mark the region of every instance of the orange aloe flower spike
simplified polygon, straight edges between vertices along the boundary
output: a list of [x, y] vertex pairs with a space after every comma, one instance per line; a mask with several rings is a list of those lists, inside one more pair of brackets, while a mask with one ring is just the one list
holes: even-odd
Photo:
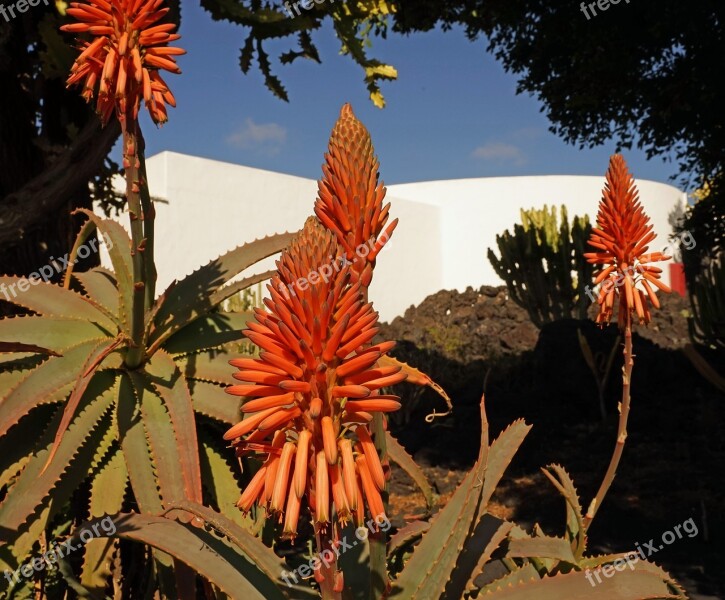
[[318, 196], [315, 206], [315, 213], [325, 227], [334, 233], [348, 260], [353, 261], [353, 275], [365, 287], [369, 286], [376, 257], [391, 235], [397, 224], [397, 219], [388, 224], [390, 203], [383, 206], [386, 189], [379, 179], [379, 163], [375, 155], [370, 136], [366, 128], [355, 116], [350, 105], [345, 104], [333, 129], [323, 167], [323, 177], [318, 183]]
[[74, 33], [87, 33], [96, 38], [91, 41], [79, 40], [80, 53], [72, 67], [67, 86], [83, 85], [82, 95], [88, 103], [96, 97], [96, 111], [106, 124], [115, 111], [123, 127], [128, 122], [137, 119], [141, 99], [143, 99], [153, 121], [158, 125], [167, 121], [166, 103], [175, 107], [175, 99], [158, 70], [165, 70], [177, 74], [181, 72], [173, 57], [186, 53], [183, 49], [167, 45], [181, 36], [172, 33], [176, 26], [172, 23], [158, 24], [170, 12], [168, 7], [162, 8], [163, 0], [90, 0], [87, 3], [72, 2], [66, 12], [79, 21], [61, 26], [62, 31]]
[[589, 243], [596, 251], [584, 255], [589, 262], [602, 268], [595, 276], [595, 284], [601, 284], [598, 300], [599, 312], [596, 321], [601, 325], [609, 323], [613, 315], [615, 298], [618, 299], [618, 327], [624, 330], [628, 321], [636, 316], [640, 324], [649, 324], [651, 317], [647, 301], [656, 307], [660, 306], [650, 285], [651, 284], [667, 294], [672, 290], [660, 281], [660, 269], [647, 266], [651, 262], [667, 260], [671, 257], [659, 252], [648, 254], [648, 248], [656, 236], [640, 202], [634, 179], [629, 172], [624, 158], [618, 154], [611, 157], [597, 217], [596, 227], [592, 228]]
[[[395, 410], [400, 407], [397, 396], [379, 396], [378, 388], [400, 382], [404, 377], [397, 368], [370, 368], [395, 345], [385, 341], [372, 348], [365, 347], [377, 330], [377, 313], [364, 300], [361, 281], [350, 276], [350, 265], [345, 265], [328, 277], [302, 289], [295, 283], [339, 254], [340, 246], [335, 236], [312, 217], [277, 262], [277, 273], [272, 278], [264, 308], [258, 308], [243, 334], [263, 350], [257, 358], [239, 358], [229, 362], [239, 370], [233, 375], [241, 383], [228, 387], [226, 392], [246, 398], [242, 408], [245, 418], [226, 432], [225, 439], [230, 440], [238, 455], [255, 454], [264, 457], [265, 481], [254, 480], [258, 488], [245, 495], [245, 507], [252, 496], [260, 506], [273, 510], [285, 525], [284, 535], [292, 538], [300, 514], [283, 515], [285, 510], [297, 511], [309, 507], [316, 530], [328, 533], [338, 524], [343, 525], [354, 508], [360, 517], [365, 511], [365, 498], [372, 498], [371, 514], [379, 510], [379, 494], [362, 496], [357, 489], [356, 479], [359, 475], [352, 448], [358, 440], [366, 447], [365, 477], [370, 478], [374, 489], [383, 485], [383, 471], [372, 444], [367, 424], [376, 412]], [[340, 426], [353, 419], [364, 422], [356, 427]]]

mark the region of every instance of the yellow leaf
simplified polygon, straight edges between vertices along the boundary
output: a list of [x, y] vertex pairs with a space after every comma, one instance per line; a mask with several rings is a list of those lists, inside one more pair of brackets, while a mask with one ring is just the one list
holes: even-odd
[[373, 103], [376, 107], [381, 108], [381, 109], [385, 107], [385, 100], [383, 94], [378, 90], [370, 93], [370, 98]]

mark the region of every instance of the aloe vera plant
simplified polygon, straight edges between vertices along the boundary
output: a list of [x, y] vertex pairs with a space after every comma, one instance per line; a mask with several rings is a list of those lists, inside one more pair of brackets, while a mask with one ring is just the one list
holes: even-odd
[[[28, 314], [0, 320], [0, 549], [6, 596], [19, 598], [60, 596], [175, 599], [393, 598], [403, 600], [465, 597], [639, 599], [685, 597], [667, 573], [644, 560], [593, 589], [585, 570], [618, 562], [624, 555], [586, 557], [587, 532], [616, 473], [626, 434], [632, 359], [631, 330], [634, 318], [648, 322], [647, 301], [658, 304], [649, 282], [663, 289], [652, 267], [629, 274], [633, 256], [640, 266], [664, 257], [644, 254], [652, 238], [623, 161], [613, 159], [592, 245], [591, 263], [602, 265], [599, 323], [609, 322], [616, 299], [625, 341], [624, 393], [617, 444], [600, 490], [584, 514], [572, 480], [561, 466], [551, 465], [543, 471], [566, 502], [565, 534], [559, 537], [524, 530], [487, 512], [495, 489], [530, 427], [517, 420], [491, 444], [483, 398], [481, 402], [482, 434], [478, 460], [447, 504], [431, 517], [412, 522], [388, 539], [379, 519], [388, 513], [387, 483], [392, 462], [407, 471], [424, 494], [430, 516], [437, 500], [422, 470], [387, 430], [385, 414], [401, 406], [387, 388], [403, 381], [434, 388], [452, 409], [446, 393], [422, 372], [387, 355], [392, 343], [375, 341], [377, 316], [367, 296], [378, 254], [394, 229], [369, 134], [346, 104], [333, 130], [314, 213], [299, 233], [274, 235], [231, 250], [155, 296], [154, 211], [145, 176], [143, 141], [137, 118], [142, 99], [155, 122], [162, 123], [175, 100], [158, 69], [176, 72], [173, 26], [157, 23], [166, 13], [162, 0], [92, 0], [90, 5], [73, 4], [67, 12], [81, 21], [64, 29], [97, 37], [84, 42], [68, 83], [84, 82], [84, 98], [94, 99], [105, 122], [114, 117], [121, 123], [130, 230], [89, 212], [70, 254], [70, 265], [89, 236], [97, 231], [106, 239], [113, 268], [76, 273], [69, 266], [62, 286], [3, 276], [0, 284], [22, 290], [13, 302]], [[303, 525], [311, 525], [316, 551], [330, 558], [314, 567], [308, 581], [283, 582], [288, 563], [280, 557], [280, 538], [306, 535]], [[247, 288], [269, 279], [268, 297], [250, 311], [224, 312], [219, 305]], [[334, 552], [342, 538], [364, 523], [373, 530], [356, 555]], [[63, 537], [79, 554], [55, 557], [55, 569], [35, 568], [36, 559]], [[276, 270], [238, 279], [248, 268], [281, 251]], [[320, 284], [321, 262], [329, 256], [346, 260]], [[242, 334], [257, 348], [251, 355], [238, 356]], [[238, 368], [235, 386], [227, 362]]]
[[[122, 125], [131, 237], [118, 223], [81, 210], [87, 218], [71, 251], [63, 286], [20, 277], [0, 276], [0, 284], [20, 291], [10, 301], [28, 314], [0, 320], [0, 389], [0, 521], [1, 525], [0, 569], [15, 573], [27, 558], [48, 548], [49, 538], [88, 518], [132, 509], [143, 515], [158, 515], [181, 501], [215, 505], [241, 523], [228, 494], [238, 486], [233, 469], [213, 431], [216, 423], [238, 418], [240, 403], [220, 392], [230, 379], [218, 370], [213, 359], [225, 354], [225, 344], [236, 340], [249, 314], [218, 311], [221, 302], [269, 276], [266, 272], [239, 280], [238, 274], [286, 247], [292, 235], [282, 233], [228, 251], [155, 297], [154, 213], [145, 177], [143, 143], [136, 116], [142, 97], [156, 122], [165, 120], [165, 103], [174, 104], [170, 91], [161, 89], [158, 67], [176, 70], [166, 43], [174, 38], [168, 25], [154, 25], [167, 11], [153, 0], [145, 3], [124, 2], [115, 7], [112, 21], [135, 21], [130, 33], [119, 37], [103, 28], [94, 43], [85, 42], [68, 84], [85, 78], [88, 101], [97, 91], [99, 111], [106, 122], [115, 115]], [[102, 594], [112, 573], [122, 594], [142, 594], [144, 589], [161, 589], [167, 597], [188, 597], [194, 594], [184, 556], [172, 558], [163, 544], [131, 566], [124, 565], [118, 545], [94, 539], [84, 547], [82, 568], [77, 580], [65, 564], [61, 570], [70, 586], [90, 594]], [[78, 250], [96, 230], [106, 241], [114, 270], [99, 268], [83, 273], [72, 273]], [[35, 594], [46, 587], [45, 577], [22, 574], [0, 582], [17, 598]], [[68, 9], [81, 23], [64, 28], [70, 31], [88, 31], [88, 16], [110, 8], [99, 2]], [[167, 528], [176, 536], [201, 535], [170, 519]], [[210, 561], [203, 571], [214, 580], [225, 561]], [[145, 575], [135, 580], [127, 575], [135, 569]]]

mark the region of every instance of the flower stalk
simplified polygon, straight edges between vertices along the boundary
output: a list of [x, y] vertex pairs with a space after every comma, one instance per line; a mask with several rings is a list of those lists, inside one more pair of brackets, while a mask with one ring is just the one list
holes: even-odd
[[621, 401], [619, 407], [619, 420], [616, 440], [614, 450], [609, 465], [602, 482], [584, 517], [583, 523], [586, 530], [593, 520], [612, 484], [622, 456], [627, 436], [627, 426], [630, 409], [630, 398], [631, 380], [634, 363], [632, 349], [632, 332], [631, 317], [627, 317], [630, 322], [625, 324], [624, 335], [624, 346], [623, 350], [624, 362], [622, 369], [622, 377], [623, 381]]
[[140, 193], [141, 207], [143, 218], [144, 262], [145, 296], [145, 311], [150, 310], [155, 301], [157, 274], [154, 252], [155, 242], [155, 221], [156, 211], [150, 195], [145, 160], [145, 140], [140, 128], [138, 128], [138, 154], [140, 167], [138, 172]]
[[342, 571], [338, 571], [336, 549], [339, 538], [339, 529], [337, 525], [333, 523], [333, 527], [316, 531], [316, 543], [318, 555], [326, 558], [320, 562], [319, 569], [315, 570], [314, 577], [320, 587], [320, 591], [322, 600], [341, 600], [344, 583]]
[[144, 355], [143, 339], [145, 323], [145, 252], [145, 241], [143, 227], [144, 216], [141, 201], [139, 177], [140, 167], [138, 125], [133, 119], [129, 125], [124, 118], [121, 122], [123, 141], [123, 160], [126, 183], [126, 193], [130, 222], [132, 246], [131, 251], [133, 270], [133, 301], [131, 319], [131, 344], [126, 356], [125, 362], [128, 367], [135, 368], [143, 361]]
[[[352, 275], [360, 284], [364, 302], [368, 303], [368, 292], [372, 279], [377, 256], [389, 239], [398, 223], [397, 218], [388, 223], [390, 203], [383, 204], [386, 192], [385, 186], [379, 179], [379, 163], [375, 155], [369, 132], [355, 116], [350, 105], [345, 105], [333, 129], [318, 191], [315, 212], [319, 219], [336, 237], [352, 266]], [[369, 535], [371, 590], [375, 598], [387, 592], [389, 585], [387, 570], [387, 533], [378, 529]], [[387, 454], [384, 417], [383, 413], [374, 413], [370, 428], [374, 438], [375, 449], [382, 464], [386, 464]], [[381, 494], [384, 508], [387, 512], [388, 487], [385, 481]], [[361, 256], [360, 249], [371, 241], [375, 240], [374, 249]], [[348, 169], [346, 165], [354, 165], [358, 168]]]
[[657, 309], [660, 305], [654, 288], [669, 294], [670, 288], [660, 281], [661, 269], [650, 264], [671, 258], [660, 252], [648, 253], [649, 245], [657, 237], [640, 202], [634, 180], [621, 154], [611, 157], [597, 217], [597, 226], [593, 228], [589, 243], [597, 251], [584, 255], [590, 263], [600, 266], [600, 271], [595, 274], [595, 284], [602, 284], [598, 297], [599, 311], [596, 322], [602, 326], [609, 323], [617, 309], [617, 325], [624, 336], [624, 357], [622, 398], [619, 405], [619, 420], [614, 450], [602, 482], [583, 519], [585, 531], [590, 526], [612, 484], [622, 456], [627, 437], [627, 425], [630, 409], [630, 392], [633, 367], [632, 330], [635, 318], [645, 327], [652, 319], [648, 304]]
[[171, 9], [162, 6], [164, 0], [89, 0], [88, 3], [72, 2], [66, 12], [79, 21], [61, 26], [62, 31], [93, 36], [93, 40], [78, 39], [80, 52], [72, 68], [66, 86], [83, 85], [82, 95], [87, 102], [96, 101], [96, 110], [105, 125], [115, 114], [121, 126], [123, 161], [132, 242], [133, 298], [130, 320], [130, 344], [124, 362], [130, 368], [137, 368], [145, 359], [145, 318], [155, 301], [156, 270], [153, 256], [155, 212], [148, 189], [144, 155], [144, 141], [139, 127], [138, 116], [142, 100], [156, 125], [167, 122], [167, 105], [176, 106], [175, 98], [160, 74], [160, 70], [180, 73], [174, 57], [185, 54], [184, 49], [168, 46], [169, 42], [179, 39], [179, 34], [171, 33], [177, 26], [173, 23], [160, 23]]

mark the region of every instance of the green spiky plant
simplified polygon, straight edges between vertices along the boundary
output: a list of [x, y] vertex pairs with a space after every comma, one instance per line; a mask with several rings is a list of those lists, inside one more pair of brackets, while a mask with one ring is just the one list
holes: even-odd
[[[21, 292], [12, 302], [33, 314], [0, 321], [2, 401], [0, 405], [0, 568], [14, 570], [20, 566], [20, 577], [6, 590], [9, 597], [64, 597], [103, 598], [109, 591], [121, 598], [306, 598], [318, 595], [309, 585], [286, 587], [280, 578], [288, 566], [263, 540], [276, 529], [274, 521], [242, 516], [235, 508], [239, 482], [228, 454], [220, 446], [219, 424], [237, 424], [241, 406], [221, 389], [231, 382], [225, 361], [248, 315], [217, 311], [218, 304], [271, 274], [230, 282], [237, 274], [288, 245], [289, 234], [263, 239], [225, 254], [155, 297], [153, 250], [153, 209], [146, 184], [141, 137], [136, 117], [144, 73], [136, 80], [133, 69], [169, 65], [169, 58], [138, 63], [131, 43], [111, 36], [108, 45], [85, 45], [82, 56], [115, 48], [122, 60], [97, 60], [85, 71], [81, 63], [72, 76], [87, 77], [102, 63], [104, 84], [123, 93], [99, 95], [99, 109], [108, 119], [114, 111], [121, 120], [131, 236], [116, 223], [90, 214], [70, 255], [71, 263], [94, 229], [103, 234], [114, 270], [95, 269], [87, 273], [66, 272], [63, 287], [6, 276], [0, 282]], [[335, 580], [317, 579], [324, 598], [460, 598], [484, 592], [499, 598], [604, 598], [616, 600], [683, 597], [666, 573], [644, 561], [591, 591], [583, 569], [616, 561], [620, 556], [584, 558], [586, 533], [615, 473], [622, 446], [618, 446], [603, 484], [587, 514], [583, 516], [573, 485], [563, 469], [554, 465], [546, 473], [567, 501], [566, 534], [560, 538], [524, 530], [488, 515], [490, 497], [530, 427], [518, 420], [491, 445], [482, 401], [482, 442], [477, 463], [448, 503], [428, 521], [415, 521], [388, 540], [377, 530], [358, 552], [341, 556], [339, 566], [348, 578], [340, 591]], [[388, 209], [359, 211], [363, 196], [339, 184], [359, 161], [331, 162], [343, 179], [332, 177], [322, 189], [341, 224], [359, 217], [385, 220]], [[434, 497], [422, 471], [386, 430], [383, 418], [371, 423], [379, 460], [397, 462], [420, 486], [431, 509]], [[171, 94], [153, 74], [156, 85], [143, 92], [153, 117], [161, 121]], [[142, 3], [120, 3], [113, 15], [138, 22], [163, 16]], [[83, 546], [79, 553], [54, 557], [54, 568], [44, 566], [39, 557], [59, 538], [70, 536], [66, 542]], [[441, 389], [422, 373], [393, 359], [381, 359], [377, 368], [404, 373], [409, 381]], [[372, 153], [367, 141], [341, 128], [342, 151]], [[628, 403], [632, 335], [625, 335], [625, 407]], [[375, 257], [371, 256], [356, 273], [367, 293]], [[151, 45], [170, 40], [167, 28], [146, 37]], [[360, 182], [372, 184], [366, 191], [380, 194], [373, 168]], [[503, 578], [484, 577], [492, 563], [509, 572]], [[331, 214], [322, 207], [317, 216], [329, 227]], [[352, 240], [343, 224], [343, 244]], [[620, 427], [626, 436], [626, 409]], [[245, 462], [245, 478], [254, 464]], [[318, 327], [310, 314], [308, 327]], [[340, 194], [350, 203], [338, 204]]]
[[549, 209], [546, 205], [541, 209], [520, 210], [521, 223], [514, 226], [513, 234], [507, 230], [495, 238], [501, 257], [497, 257], [492, 249], [488, 249], [488, 258], [498, 276], [505, 282], [512, 300], [527, 311], [532, 322], [538, 327], [553, 321], [566, 318], [586, 319], [589, 302], [585, 289], [591, 280], [592, 268], [583, 256], [591, 228], [588, 218], [575, 216], [570, 225], [565, 206], [561, 205], [559, 221], [554, 206]]
[[[52, 538], [69, 534], [80, 521], [129, 509], [144, 515], [158, 515], [175, 503], [186, 501], [216, 506], [237, 522], [244, 522], [233, 506], [238, 474], [215, 432], [222, 423], [239, 417], [239, 401], [219, 393], [231, 379], [216, 366], [250, 314], [218, 311], [220, 303], [269, 276], [268, 272], [236, 280], [241, 272], [284, 248], [292, 235], [275, 235], [231, 250], [155, 296], [154, 211], [146, 182], [143, 143], [137, 117], [142, 95], [155, 122], [165, 121], [165, 104], [174, 100], [158, 75], [158, 67], [176, 70], [170, 56], [178, 53], [164, 45], [175, 38], [167, 25], [154, 25], [166, 11], [149, 13], [149, 2], [132, 9], [133, 3], [122, 3], [110, 21], [126, 18], [138, 31], [122, 39], [105, 33], [88, 46], [76, 63], [69, 84], [93, 73], [104, 64], [97, 108], [103, 119], [118, 118], [123, 132], [123, 155], [131, 236], [116, 222], [80, 210], [88, 218], [69, 254], [63, 285], [50, 284], [35, 277], [0, 276], [4, 297], [26, 314], [0, 321], [0, 570], [14, 573], [0, 581], [9, 598], [53, 594], [67, 585], [86, 598], [103, 594], [111, 575], [118, 592], [125, 597], [142, 597], [150, 590], [161, 590], [167, 598], [194, 597], [194, 576], [183, 556], [164, 553], [163, 538], [151, 553], [135, 553], [131, 561], [126, 549], [99, 539], [91, 540], [77, 558], [61, 559], [58, 571], [20, 570], [27, 560], [47, 551]], [[95, 231], [104, 239], [114, 270], [97, 268], [85, 273], [73, 273], [73, 265], [86, 244], [95, 244]], [[104, 3], [92, 7], [68, 9], [83, 22], [66, 29], [87, 32], [89, 11], [103, 10]], [[168, 527], [177, 536], [204, 536], [204, 531], [169, 520]], [[201, 572], [216, 581], [228, 562], [207, 560]], [[235, 571], [238, 585], [254, 578], [255, 565], [239, 563]], [[87, 79], [86, 99], [97, 91]], [[83, 561], [75, 573], [69, 560]], [[108, 57], [126, 54], [117, 64]], [[116, 94], [105, 93], [110, 81]]]

